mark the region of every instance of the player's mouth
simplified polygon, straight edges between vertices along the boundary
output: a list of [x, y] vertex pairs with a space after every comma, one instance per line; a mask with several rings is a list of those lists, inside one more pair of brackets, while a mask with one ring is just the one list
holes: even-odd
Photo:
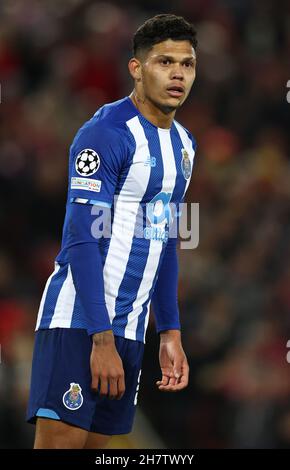
[[181, 97], [184, 93], [184, 88], [181, 86], [177, 86], [173, 85], [169, 87], [166, 90], [169, 95], [173, 97]]

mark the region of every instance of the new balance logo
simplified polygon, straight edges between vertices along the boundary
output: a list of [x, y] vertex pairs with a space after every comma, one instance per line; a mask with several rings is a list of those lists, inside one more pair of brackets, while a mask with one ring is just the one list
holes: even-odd
[[144, 167], [145, 166], [155, 167], [156, 165], [156, 157], [152, 157], [148, 156], [144, 163]]

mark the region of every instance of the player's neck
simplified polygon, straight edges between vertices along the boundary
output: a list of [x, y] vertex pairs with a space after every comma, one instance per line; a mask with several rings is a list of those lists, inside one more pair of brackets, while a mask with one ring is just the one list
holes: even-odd
[[134, 90], [129, 96], [135, 106], [144, 117], [150, 122], [157, 127], [166, 129], [170, 129], [175, 115], [175, 110], [167, 114], [165, 113], [148, 100], [141, 100], [136, 94]]

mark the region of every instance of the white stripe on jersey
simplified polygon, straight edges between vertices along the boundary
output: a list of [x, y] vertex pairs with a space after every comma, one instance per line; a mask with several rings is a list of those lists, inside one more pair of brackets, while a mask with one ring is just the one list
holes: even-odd
[[[111, 323], [115, 315], [115, 306], [118, 295], [119, 288], [124, 277], [131, 249], [135, 227], [136, 219], [139, 208], [139, 204], [147, 188], [150, 176], [150, 166], [138, 165], [134, 165], [134, 163], [143, 162], [150, 154], [147, 139], [145, 135], [144, 130], [139, 120], [138, 115], [126, 122], [138, 145], [134, 155], [132, 164], [122, 188], [115, 202], [114, 219], [112, 229], [112, 234], [104, 268], [105, 299]], [[134, 199], [127, 196], [130, 194], [135, 195]], [[134, 184], [138, 186], [134, 190]], [[126, 219], [123, 218], [126, 213]]]
[[61, 327], [62, 328], [70, 328], [73, 313], [76, 293], [74, 285], [71, 271], [70, 264], [68, 264], [68, 269], [67, 276], [63, 284], [59, 293], [51, 322], [49, 328]]
[[43, 313], [43, 310], [46, 298], [47, 293], [52, 277], [59, 271], [60, 267], [60, 266], [56, 261], [55, 263], [55, 268], [54, 270], [47, 280], [43, 293], [40, 304], [38, 313], [37, 320], [36, 324], [35, 331], [38, 330], [38, 329], [40, 325]]
[[[128, 314], [127, 325], [125, 331], [125, 337], [136, 340], [136, 335], [138, 323], [138, 319], [143, 309], [143, 305], [148, 298], [155, 276], [152, 276], [152, 273], [156, 273], [158, 266], [163, 245], [163, 243], [155, 240], [151, 240], [145, 268], [144, 271], [142, 280], [135, 300], [132, 306], [132, 312]], [[163, 176], [161, 192], [172, 193], [175, 187], [176, 177], [176, 168], [174, 154], [169, 130], [158, 129], [158, 134], [159, 138], [163, 164]], [[149, 316], [149, 309], [147, 309], [145, 320], [148, 324], [147, 316]]]
[[[193, 167], [193, 163], [195, 152], [192, 145], [192, 142], [188, 135], [182, 126], [176, 121], [173, 122], [176, 126], [178, 132], [183, 144], [184, 148], [187, 152], [188, 153], [191, 164]], [[191, 178], [190, 177], [187, 181], [183, 195], [184, 196], [187, 190]]]
[[143, 342], [145, 343], [147, 329], [149, 321], [150, 311], [151, 300], [150, 300], [147, 306], [147, 310], [144, 324], [144, 331]]

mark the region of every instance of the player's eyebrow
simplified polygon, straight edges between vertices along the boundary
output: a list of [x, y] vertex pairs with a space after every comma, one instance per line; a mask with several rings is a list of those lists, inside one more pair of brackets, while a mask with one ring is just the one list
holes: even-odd
[[[177, 59], [172, 56], [165, 54], [160, 54], [156, 56], [157, 59], [161, 59], [162, 58], [170, 60], [174, 62], [177, 61], [175, 60]], [[196, 59], [196, 57], [192, 55], [187, 57], [186, 57], [181, 60], [181, 62], [187, 62], [189, 61], [194, 62]]]

